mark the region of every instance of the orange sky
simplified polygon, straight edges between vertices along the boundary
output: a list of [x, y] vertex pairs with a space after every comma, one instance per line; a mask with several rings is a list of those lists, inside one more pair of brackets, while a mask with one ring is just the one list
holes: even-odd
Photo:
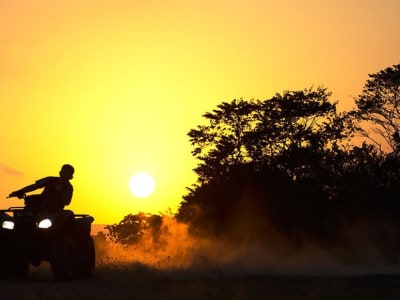
[[[333, 92], [332, 100], [339, 100], [342, 110], [352, 106], [352, 98], [360, 92], [369, 74], [400, 62], [400, 17], [400, 2], [396, 0], [304, 0], [201, 0], [154, 0], [144, 1], [122, 0], [20, 0], [16, 1], [0, 0], [0, 137], [0, 208], [21, 204], [16, 200], [5, 199], [8, 193], [46, 175], [57, 175], [62, 163], [71, 163], [77, 169], [73, 182], [75, 193], [71, 209], [78, 213], [91, 213], [96, 219], [96, 223], [116, 223], [129, 213], [143, 211], [155, 213], [176, 210], [186, 190], [197, 179], [192, 171], [197, 162], [192, 158], [187, 132], [202, 122], [202, 114], [215, 108], [217, 104], [237, 98], [252, 99], [266, 99], [278, 92], [323, 85]], [[156, 178], [156, 192], [148, 198], [137, 199], [131, 195], [128, 186], [129, 177], [137, 171], [147, 171]]]

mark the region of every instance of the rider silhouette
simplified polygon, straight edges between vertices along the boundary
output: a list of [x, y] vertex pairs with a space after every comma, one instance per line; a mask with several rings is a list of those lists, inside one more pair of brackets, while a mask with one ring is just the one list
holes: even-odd
[[[24, 198], [26, 207], [39, 209], [52, 210], [63, 209], [65, 206], [70, 204], [73, 193], [73, 187], [69, 181], [73, 178], [74, 168], [68, 164], [64, 164], [59, 173], [59, 177], [50, 176], [38, 180], [33, 184], [11, 193], [8, 197], [18, 197], [19, 199]], [[26, 193], [43, 188], [43, 190], [41, 194], [25, 196]]]

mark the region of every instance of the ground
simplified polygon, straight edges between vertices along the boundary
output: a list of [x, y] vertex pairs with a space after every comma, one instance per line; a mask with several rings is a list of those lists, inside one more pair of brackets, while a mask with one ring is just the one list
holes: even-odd
[[90, 279], [79, 279], [67, 282], [57, 282], [52, 279], [49, 271], [43, 268], [31, 271], [30, 279], [22, 280], [9, 278], [0, 282], [0, 295], [3, 300], [18, 300], [83, 299], [161, 299], [165, 300], [172, 299], [280, 299], [400, 299], [400, 275], [336, 276], [314, 276], [262, 275], [230, 276], [211, 274], [205, 274], [185, 273], [177, 271], [168, 273], [138, 267], [134, 268], [109, 269], [105, 268], [98, 270], [95, 277]]

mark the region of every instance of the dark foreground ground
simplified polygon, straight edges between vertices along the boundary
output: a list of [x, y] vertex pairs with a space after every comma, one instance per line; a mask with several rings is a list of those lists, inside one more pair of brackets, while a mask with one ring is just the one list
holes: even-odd
[[98, 271], [94, 279], [81, 279], [68, 282], [54, 282], [47, 271], [32, 271], [30, 279], [26, 280], [9, 279], [0, 281], [0, 299], [46, 300], [55, 299], [61, 300], [66, 299], [161, 299], [165, 300], [172, 299], [300, 299], [400, 299], [400, 275], [337, 276], [295, 276], [273, 275], [221, 276], [202, 274], [188, 274], [177, 272], [173, 272], [169, 274], [146, 270], [116, 269], [103, 269]]

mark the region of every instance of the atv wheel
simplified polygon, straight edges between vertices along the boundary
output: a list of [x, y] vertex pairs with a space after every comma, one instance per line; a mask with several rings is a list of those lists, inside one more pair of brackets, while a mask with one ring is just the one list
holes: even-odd
[[0, 237], [0, 279], [5, 279], [13, 275], [13, 272], [12, 272], [14, 264], [15, 264], [17, 252], [14, 246], [14, 240], [9, 234]]
[[4, 279], [9, 275], [10, 271], [10, 266], [9, 261], [7, 256], [0, 251], [0, 280]]
[[4, 279], [8, 276], [9, 270], [9, 253], [7, 245], [7, 241], [5, 241], [2, 239], [0, 239], [0, 280], [3, 279]]
[[26, 255], [22, 249], [11, 246], [13, 242], [1, 240], [0, 254], [0, 279], [4, 279], [8, 277], [12, 277], [22, 279], [29, 277], [29, 262]]
[[25, 279], [29, 278], [29, 261], [26, 259], [24, 259], [15, 263], [14, 263], [11, 269], [11, 274], [16, 278], [21, 279]]
[[95, 264], [95, 248], [93, 239], [89, 236], [79, 242], [79, 264], [78, 268], [79, 276], [90, 278], [94, 276]]
[[55, 240], [52, 250], [50, 261], [51, 270], [55, 279], [63, 281], [70, 280], [75, 276], [78, 264], [78, 258], [77, 247], [75, 241], [71, 237], [67, 236], [61, 236]]

